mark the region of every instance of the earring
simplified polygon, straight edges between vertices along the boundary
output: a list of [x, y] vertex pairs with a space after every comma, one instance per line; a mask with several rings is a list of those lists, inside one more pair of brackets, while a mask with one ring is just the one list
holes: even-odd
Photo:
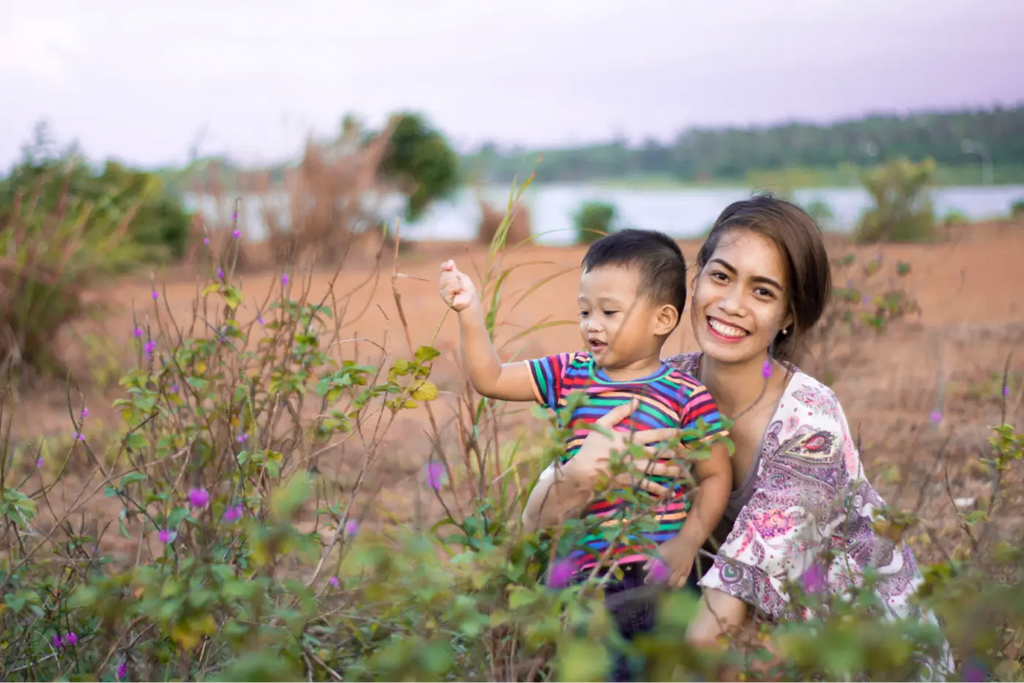
[[788, 328], [784, 329], [782, 331], [783, 336], [788, 334]]

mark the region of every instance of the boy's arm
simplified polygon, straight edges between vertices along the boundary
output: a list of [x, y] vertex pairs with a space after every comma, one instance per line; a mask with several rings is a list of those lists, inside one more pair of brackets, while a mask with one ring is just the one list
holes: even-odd
[[535, 401], [536, 397], [533, 387], [529, 365], [525, 362], [502, 364], [489, 338], [482, 310], [478, 302], [459, 312], [459, 318], [462, 356], [464, 367], [475, 390], [482, 395], [494, 399], [513, 401]]

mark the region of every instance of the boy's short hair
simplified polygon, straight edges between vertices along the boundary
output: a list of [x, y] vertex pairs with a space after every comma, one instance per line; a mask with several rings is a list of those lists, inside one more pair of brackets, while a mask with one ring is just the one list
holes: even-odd
[[685, 258], [678, 244], [674, 239], [659, 231], [639, 229], [625, 229], [605, 236], [591, 245], [581, 263], [584, 273], [603, 266], [617, 266], [635, 269], [640, 275], [639, 294], [658, 305], [670, 304], [676, 308], [681, 321], [687, 297]]

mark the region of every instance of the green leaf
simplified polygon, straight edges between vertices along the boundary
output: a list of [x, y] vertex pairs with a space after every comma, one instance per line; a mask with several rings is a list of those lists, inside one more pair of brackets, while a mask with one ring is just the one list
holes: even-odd
[[129, 484], [137, 482], [144, 481], [148, 478], [147, 475], [141, 472], [131, 472], [120, 479], [119, 487], [123, 489]]
[[536, 592], [521, 586], [515, 586], [510, 590], [509, 601], [509, 608], [516, 610], [534, 603], [539, 598]]
[[167, 525], [169, 529], [175, 529], [189, 516], [189, 512], [186, 508], [178, 507], [173, 509], [168, 518]]
[[411, 393], [412, 398], [419, 401], [428, 401], [436, 399], [438, 397], [439, 393], [437, 386], [433, 383], [427, 380], [425, 380], [418, 385]]
[[241, 292], [233, 286], [229, 285], [224, 285], [221, 290], [221, 293], [227, 305], [231, 310], [235, 310], [241, 304], [243, 297]]
[[421, 363], [428, 362], [440, 356], [442, 352], [431, 346], [419, 346], [415, 352], [415, 358]]

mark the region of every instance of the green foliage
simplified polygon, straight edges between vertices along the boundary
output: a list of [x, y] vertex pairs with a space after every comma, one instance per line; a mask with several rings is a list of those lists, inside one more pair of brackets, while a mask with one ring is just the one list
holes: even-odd
[[[426, 488], [446, 512], [431, 528], [396, 521], [356, 526], [375, 502], [367, 482], [385, 453], [384, 437], [404, 410], [423, 408], [432, 422], [439, 392], [430, 375], [440, 354], [432, 342], [357, 354], [332, 291], [316, 296], [284, 279], [253, 312], [231, 269], [206, 287], [193, 321], [177, 321], [154, 309], [136, 323], [137, 365], [121, 379], [126, 394], [115, 403], [124, 422], [114, 435], [102, 435], [77, 405], [70, 413], [77, 437], [61, 456], [37, 469], [34, 452], [26, 459], [11, 448], [12, 396], [3, 394], [0, 428], [0, 676], [5, 680], [115, 679], [152, 680], [607, 680], [607, 665], [618, 651], [639, 658], [651, 680], [718, 679], [726, 665], [753, 677], [770, 641], [785, 654], [778, 675], [786, 680], [914, 679], [920, 656], [935, 655], [941, 634], [929, 624], [888, 620], [868, 577], [841, 596], [806, 594], [798, 581], [790, 587], [792, 615], [773, 629], [766, 627], [750, 642], [736, 636], [720, 650], [700, 650], [686, 642], [685, 632], [696, 611], [693, 596], [650, 586], [659, 617], [655, 631], [628, 644], [615, 634], [598, 576], [562, 589], [545, 585], [552, 559], [588, 530], [581, 519], [544, 535], [524, 533], [519, 522], [524, 503], [542, 468], [559, 456], [567, 434], [560, 421], [585, 396], [579, 394], [547, 424], [547, 436], [531, 459], [523, 442], [497, 450], [500, 404], [467, 394], [458, 398], [468, 414], [457, 447], [442, 442], [434, 426], [421, 451], [450, 476], [444, 487], [427, 482], [408, 493], [410, 499]], [[954, 647], [1005, 677], [1019, 676], [1020, 647], [1012, 645], [1022, 629], [1021, 542], [985, 544], [986, 518], [972, 521], [974, 564], [954, 560], [928, 567], [922, 600], [946, 617]], [[90, 501], [58, 500], [71, 463], [94, 463], [91, 485], [121, 509], [109, 533], [125, 537], [113, 544], [98, 527], [80, 521]], [[496, 338], [509, 268], [501, 267], [503, 231], [499, 229], [481, 278], [489, 333]], [[980, 465], [1004, 473], [1021, 460], [1021, 438], [1003, 417]], [[344, 459], [359, 470], [353, 484], [336, 488], [317, 464]], [[642, 496], [619, 490], [636, 514], [621, 532], [630, 534], [646, 524]], [[900, 534], [915, 521], [905, 514], [883, 509], [877, 522]], [[613, 472], [629, 469], [628, 455], [648, 457], [636, 446], [613, 458]], [[997, 582], [983, 559], [1002, 569]]]
[[690, 183], [724, 182], [775, 190], [781, 185], [793, 187], [856, 185], [858, 166], [871, 166], [905, 157], [918, 161], [931, 157], [941, 166], [935, 181], [951, 184], [978, 184], [978, 160], [963, 151], [962, 140], [971, 139], [983, 144], [993, 155], [995, 183], [1020, 183], [1024, 177], [1024, 106], [988, 110], [917, 113], [903, 116], [877, 115], [829, 124], [787, 123], [783, 125], [685, 129], [666, 144], [653, 139], [634, 146], [623, 140], [571, 148], [499, 151], [494, 144], [484, 143], [478, 151], [462, 158], [462, 164], [488, 182], [510, 182], [525, 162], [543, 153], [545, 162], [539, 178], [540, 182], [567, 183], [614, 179], [648, 178]]
[[875, 206], [865, 212], [854, 232], [854, 239], [860, 243], [871, 242], [915, 242], [932, 240], [935, 235], [935, 223], [933, 209], [927, 193], [934, 166], [931, 158], [917, 164], [902, 158], [873, 171], [864, 173], [861, 178], [865, 188], [871, 196]]
[[815, 198], [804, 207], [805, 210], [823, 231], [830, 228], [835, 217], [832, 207], [825, 201], [819, 198]]
[[573, 220], [576, 244], [590, 244], [612, 232], [616, 218], [617, 210], [615, 206], [611, 204], [600, 202], [587, 201], [582, 204], [574, 215]]
[[411, 222], [417, 220], [431, 203], [449, 196], [459, 187], [459, 168], [458, 157], [443, 134], [429, 125], [420, 114], [403, 113], [398, 115], [388, 147], [382, 159], [379, 171], [382, 176], [397, 184], [401, 191], [408, 196], [406, 215]]
[[1012, 203], [1010, 209], [1010, 216], [1012, 220], [1024, 220], [1024, 200], [1017, 200]]
[[946, 226], [951, 226], [966, 225], [970, 223], [970, 221], [964, 213], [956, 209], [950, 209], [942, 218], [942, 224]]

